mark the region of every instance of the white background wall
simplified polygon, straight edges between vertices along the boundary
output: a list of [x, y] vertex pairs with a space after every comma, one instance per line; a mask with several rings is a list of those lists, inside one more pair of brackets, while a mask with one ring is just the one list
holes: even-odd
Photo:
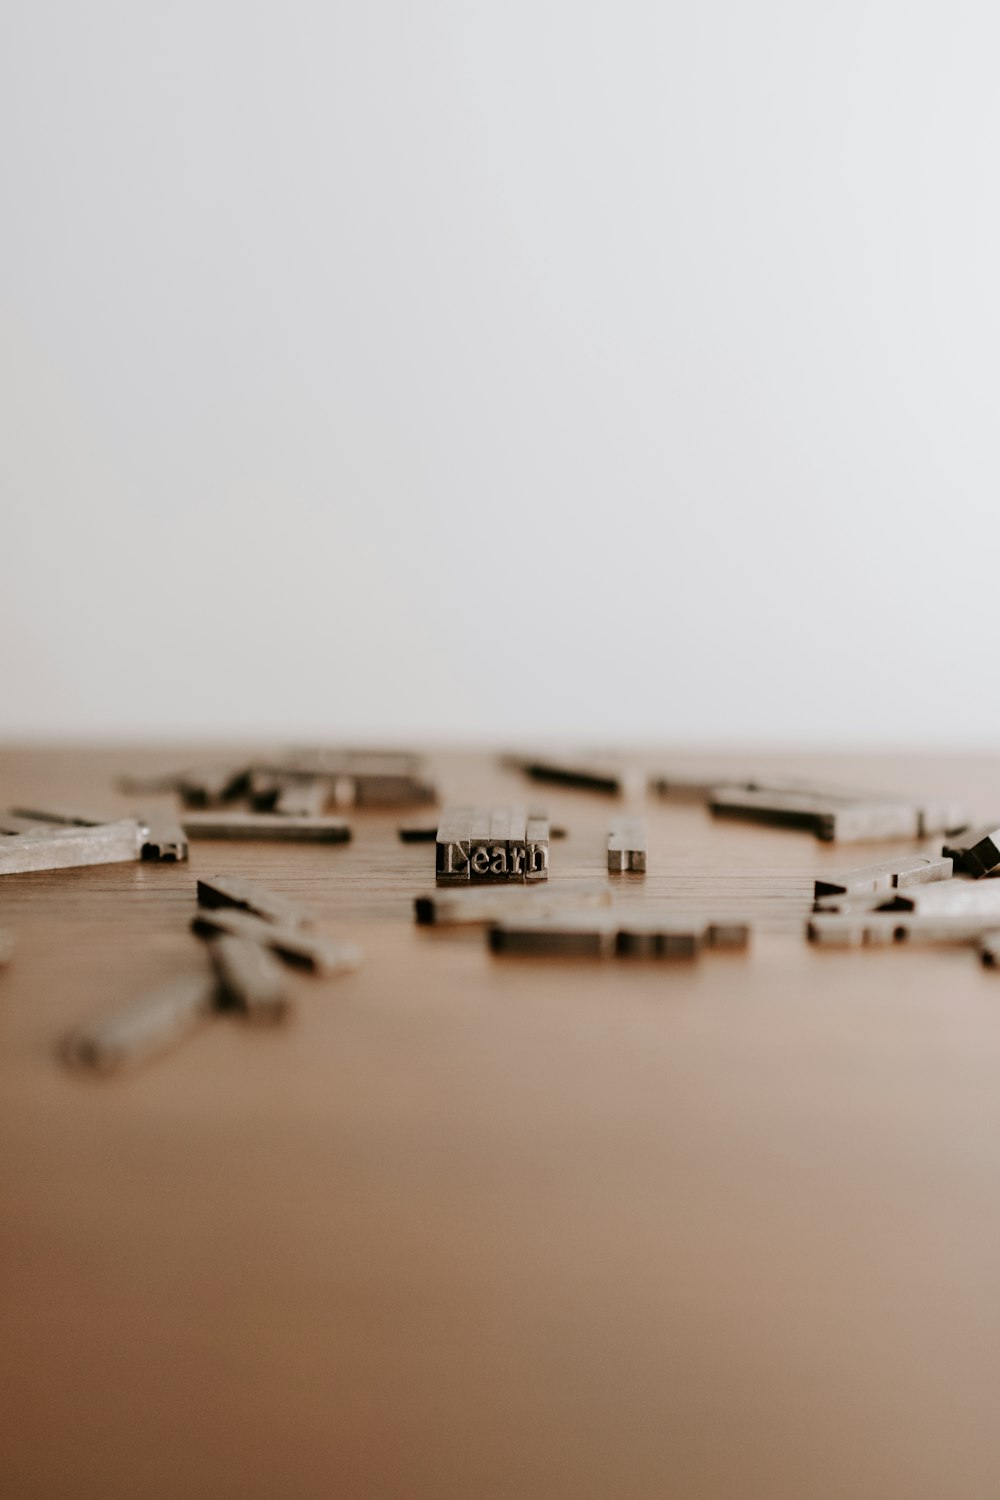
[[1000, 99], [996, 5], [910, 0], [699, 0], [695, 5], [646, 0], [354, 0], [305, 2], [4, 0], [0, 12], [0, 729], [9, 734], [311, 733], [710, 738], [979, 743], [1000, 739], [995, 601], [1000, 591]]

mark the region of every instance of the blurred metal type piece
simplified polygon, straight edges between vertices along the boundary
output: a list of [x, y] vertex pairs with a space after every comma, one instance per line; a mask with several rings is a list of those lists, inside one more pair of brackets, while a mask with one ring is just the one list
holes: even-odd
[[177, 862], [186, 861], [190, 855], [186, 834], [174, 815], [166, 812], [152, 812], [141, 816], [139, 820], [142, 830], [141, 859], [165, 862]]
[[314, 777], [291, 778], [279, 785], [273, 807], [274, 813], [287, 817], [300, 817], [310, 818], [322, 815], [329, 799], [329, 784], [326, 780]]
[[816, 876], [814, 891], [816, 899], [836, 895], [854, 896], [906, 888], [912, 885], [949, 879], [954, 871], [951, 858], [912, 854], [901, 854], [883, 862], [828, 876]]
[[607, 863], [609, 873], [633, 872], [645, 874], [647, 866], [647, 839], [645, 823], [641, 818], [623, 817], [615, 820], [609, 833], [607, 845]]
[[229, 908], [245, 911], [270, 922], [287, 927], [308, 926], [312, 920], [312, 915], [306, 907], [265, 887], [238, 876], [217, 876], [201, 877], [197, 880], [197, 899], [200, 906], [207, 909]]
[[863, 914], [822, 912], [814, 914], [807, 925], [807, 937], [816, 945], [840, 947], [883, 946], [899, 942], [956, 943], [969, 943], [977, 940], [997, 925], [996, 913], [970, 914], [955, 912], [923, 915], [919, 913], [902, 911], [874, 911]]
[[979, 951], [984, 966], [991, 967], [1000, 967], [1000, 928], [983, 934], [979, 940]]
[[272, 954], [258, 942], [246, 937], [223, 933], [212, 938], [208, 943], [209, 952], [217, 977], [223, 1004], [244, 1014], [249, 1021], [259, 1024], [272, 1024], [284, 1020], [290, 1011], [291, 1002], [286, 972]]
[[272, 949], [289, 962], [308, 968], [321, 975], [328, 976], [351, 971], [359, 967], [362, 958], [361, 951], [355, 944], [313, 935], [293, 927], [281, 926], [245, 912], [231, 909], [200, 910], [192, 921], [192, 928], [199, 936], [208, 937], [221, 933], [245, 938]]
[[415, 898], [415, 917], [418, 924], [444, 926], [484, 924], [508, 919], [518, 915], [549, 915], [564, 910], [610, 906], [613, 892], [606, 882], [555, 885], [550, 882], [543, 889], [537, 886], [501, 885], [421, 895]]
[[286, 816], [276, 813], [209, 811], [191, 812], [185, 811], [181, 817], [182, 826], [190, 838], [201, 838], [336, 843], [348, 842], [351, 837], [350, 825], [342, 819], [330, 816], [302, 817]]
[[13, 837], [0, 838], [0, 875], [134, 861], [140, 858], [142, 829], [136, 820], [121, 820], [110, 824], [81, 827], [47, 827], [35, 833], [26, 832]]
[[201, 1023], [215, 1009], [217, 985], [214, 975], [200, 974], [177, 977], [160, 986], [126, 1008], [76, 1029], [63, 1041], [60, 1050], [65, 1060], [72, 1064], [107, 1072], [148, 1059], [170, 1048]]
[[950, 840], [943, 847], [943, 854], [953, 858], [956, 868], [976, 878], [991, 874], [1000, 868], [1000, 827], [972, 830], [958, 838]]
[[598, 792], [613, 796], [621, 795], [630, 787], [634, 779], [621, 767], [609, 762], [601, 761], [585, 762], [524, 758], [512, 755], [504, 757], [504, 764], [535, 780], [571, 788]]
[[879, 909], [883, 911], [899, 911], [914, 912], [921, 916], [935, 916], [939, 914], [962, 914], [972, 916], [993, 916], [996, 924], [1000, 928], [1000, 881], [981, 882], [965, 878], [914, 887], [886, 894]]
[[236, 767], [209, 768], [178, 773], [176, 788], [186, 806], [192, 808], [217, 807], [246, 794], [250, 783], [250, 767], [244, 765]]
[[837, 801], [818, 793], [807, 791], [733, 787], [719, 787], [712, 792], [709, 809], [716, 816], [741, 818], [767, 824], [808, 830], [824, 841], [855, 842], [893, 838], [917, 838], [920, 833], [920, 813], [914, 805], [891, 798]]
[[497, 922], [489, 931], [489, 945], [492, 953], [531, 956], [592, 957], [604, 958], [613, 955], [615, 947], [616, 923], [614, 915], [589, 912], [568, 911], [538, 916], [526, 914]]
[[438, 825], [412, 822], [397, 826], [397, 833], [401, 843], [436, 842]]

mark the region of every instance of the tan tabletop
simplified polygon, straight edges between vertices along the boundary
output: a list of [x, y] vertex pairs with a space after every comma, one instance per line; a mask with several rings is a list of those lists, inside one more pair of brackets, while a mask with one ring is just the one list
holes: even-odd
[[[879, 859], [900, 845], [829, 848], [804, 834], [712, 821], [702, 807], [648, 803], [650, 875], [626, 878], [626, 897], [747, 910], [763, 924], [751, 951], [670, 964], [490, 958], [481, 933], [415, 928], [411, 898], [433, 885], [433, 846], [398, 842], [396, 812], [351, 814], [355, 840], [342, 848], [196, 843], [189, 865], [130, 865], [2, 878], [0, 924], [17, 938], [0, 983], [0, 1492], [12, 1499], [371, 1500], [703, 1500], [980, 1500], [1000, 1496], [1000, 974], [983, 970], [970, 948], [817, 952], [800, 936], [814, 873]], [[362, 944], [365, 965], [350, 977], [296, 980], [296, 1016], [285, 1029], [261, 1031], [220, 1016], [160, 1061], [114, 1079], [74, 1075], [52, 1050], [67, 1029], [205, 961], [190, 928], [196, 873], [243, 873], [318, 907], [324, 931]], [[432, 756], [432, 771], [448, 799], [543, 801], [570, 836], [552, 846], [552, 880], [604, 873], [609, 799], [529, 786], [488, 756]], [[712, 757], [717, 767], [814, 771], [864, 786], [965, 797], [979, 816], [1000, 813], [1000, 759], [751, 757]], [[73, 801], [121, 816], [136, 804], [111, 790], [114, 772], [183, 764], [191, 753], [8, 752], [0, 756], [0, 805]]]

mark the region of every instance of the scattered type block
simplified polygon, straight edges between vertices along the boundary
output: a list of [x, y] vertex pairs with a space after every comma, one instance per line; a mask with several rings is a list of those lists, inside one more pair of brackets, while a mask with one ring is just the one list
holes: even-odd
[[839, 947], [882, 946], [903, 942], [950, 943], [967, 943], [977, 940], [997, 924], [996, 914], [968, 914], [954, 911], [923, 915], [915, 912], [897, 911], [872, 911], [864, 914], [822, 912], [814, 914], [808, 923], [807, 934], [810, 941], [818, 945]]
[[971, 830], [944, 845], [942, 853], [954, 860], [956, 869], [977, 878], [991, 874], [1000, 868], [1000, 828]]
[[250, 770], [245, 766], [202, 769], [178, 773], [175, 787], [186, 807], [194, 808], [208, 808], [221, 806], [246, 794], [249, 788]]
[[399, 839], [404, 843], [435, 842], [437, 838], [438, 824], [427, 824], [422, 822], [399, 825], [397, 831]]
[[254, 770], [262, 775], [271, 775], [278, 778], [311, 776], [324, 781], [329, 798], [338, 806], [385, 807], [436, 802], [436, 788], [423, 778], [422, 758], [409, 752], [330, 750], [319, 749], [294, 752], [278, 761], [261, 765]]
[[197, 899], [200, 906], [207, 909], [230, 908], [247, 912], [281, 926], [294, 927], [310, 925], [313, 917], [308, 908], [267, 888], [238, 876], [200, 877], [197, 881]]
[[549, 828], [547, 817], [538, 813], [527, 814], [519, 807], [460, 807], [446, 810], [438, 827], [436, 842], [436, 880], [442, 884], [460, 883], [531, 882], [548, 879]]
[[612, 898], [611, 888], [605, 883], [580, 883], [573, 885], [547, 885], [545, 889], [499, 884], [489, 888], [480, 887], [421, 895], [415, 898], [415, 918], [419, 925], [452, 926], [492, 923], [518, 915], [550, 915], [561, 911], [610, 906]]
[[495, 922], [490, 931], [489, 945], [494, 953], [540, 956], [565, 956], [647, 958], [659, 959], [693, 957], [704, 948], [739, 950], [747, 947], [750, 935], [750, 924], [736, 919], [720, 920], [673, 911], [639, 909], [634, 912], [573, 910], [509, 915]]
[[284, 1020], [289, 1012], [291, 1003], [286, 973], [275, 957], [261, 944], [246, 937], [225, 933], [212, 938], [208, 945], [209, 953], [218, 980], [221, 1006], [237, 1010], [255, 1024], [273, 1024]]
[[861, 896], [865, 894], [906, 888], [912, 885], [949, 879], [953, 872], [953, 863], [950, 857], [903, 854], [892, 859], [839, 874], [816, 877], [814, 894], [817, 899], [829, 896]]
[[489, 931], [489, 946], [493, 953], [532, 956], [587, 957], [607, 957], [614, 954], [617, 924], [613, 914], [603, 916], [588, 911], [556, 913], [544, 915], [527, 914], [498, 922]]
[[227, 934], [248, 939], [273, 950], [286, 960], [310, 969], [319, 974], [329, 976], [354, 970], [361, 964], [361, 951], [355, 944], [313, 935], [297, 927], [283, 926], [235, 909], [201, 909], [192, 921], [192, 928], [199, 936], [210, 937], [216, 934]]
[[708, 804], [714, 816], [740, 818], [773, 825], [809, 830], [823, 841], [855, 842], [895, 838], [917, 838], [920, 833], [920, 815], [917, 807], [893, 799], [838, 802], [809, 791], [724, 787], [715, 789]]
[[525, 759], [514, 756], [505, 757], [505, 763], [532, 779], [569, 788], [592, 791], [614, 796], [621, 795], [634, 788], [636, 778], [621, 767], [607, 762], [565, 762], [547, 759]]
[[[649, 776], [648, 789], [650, 794], [665, 800], [704, 803], [708, 801], [713, 791], [722, 784], [733, 784], [718, 776], [708, 777], [703, 773], [668, 772], [670, 773]], [[738, 785], [750, 785], [753, 783], [740, 781]]]
[[121, 820], [116, 822], [97, 826], [56, 826], [0, 839], [0, 875], [43, 871], [140, 860], [142, 830], [137, 820]]
[[329, 783], [323, 779], [312, 777], [288, 779], [278, 787], [273, 807], [275, 813], [285, 817], [311, 818], [321, 816], [325, 810], [329, 796]]
[[647, 840], [645, 824], [640, 818], [624, 817], [615, 821], [609, 833], [607, 847], [607, 861], [609, 874], [628, 872], [645, 874], [647, 866]]
[[297, 817], [278, 814], [237, 811], [185, 811], [181, 817], [182, 828], [190, 838], [200, 838], [335, 843], [349, 842], [351, 836], [350, 826], [342, 819], [331, 816]]
[[992, 881], [982, 882], [965, 879], [954, 879], [949, 881], [913, 887], [884, 896], [880, 911], [906, 911], [928, 916], [946, 913], [992, 916], [1000, 927], [1000, 882]]
[[170, 813], [153, 812], [142, 816], [139, 820], [142, 829], [141, 858], [145, 860], [171, 861], [179, 862], [188, 860], [189, 850], [187, 836], [174, 815]]
[[178, 977], [161, 986], [128, 1007], [77, 1029], [65, 1039], [60, 1049], [65, 1060], [74, 1065], [107, 1072], [148, 1059], [172, 1047], [210, 1015], [216, 1004], [217, 986], [214, 976], [200, 973]]

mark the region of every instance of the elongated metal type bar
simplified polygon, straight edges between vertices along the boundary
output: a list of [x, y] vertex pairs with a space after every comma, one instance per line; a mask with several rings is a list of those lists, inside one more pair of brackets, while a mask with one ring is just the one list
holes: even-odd
[[0, 839], [0, 875], [70, 868], [112, 863], [136, 861], [140, 858], [142, 829], [136, 820], [122, 820], [111, 824], [83, 827], [54, 827]]
[[473, 925], [505, 920], [523, 913], [531, 916], [555, 914], [562, 910], [610, 906], [612, 899], [612, 890], [605, 882], [560, 886], [549, 883], [545, 886], [499, 885], [425, 894], [415, 897], [415, 917], [418, 924], [442, 926]]
[[342, 819], [330, 816], [308, 817], [283, 816], [276, 813], [209, 811], [185, 812], [181, 816], [181, 823], [189, 838], [202, 838], [337, 843], [349, 842], [351, 835], [350, 825]]
[[1000, 928], [1000, 881], [977, 881], [964, 878], [915, 887], [889, 893], [884, 898], [880, 909], [884, 911], [914, 912], [919, 916], [935, 916], [939, 914], [959, 914], [990, 917], [991, 913]]
[[913, 805], [895, 799], [846, 801], [831, 800], [813, 792], [793, 790], [784, 791], [736, 787], [720, 787], [713, 791], [709, 805], [714, 816], [741, 818], [772, 825], [806, 829], [825, 841], [856, 842], [894, 838], [917, 838], [920, 833], [920, 811]]
[[611, 913], [579, 912], [568, 911], [544, 916], [524, 915], [498, 922], [490, 928], [488, 941], [492, 953], [516, 955], [607, 958], [615, 952], [616, 922]]
[[259, 943], [246, 937], [223, 933], [212, 938], [208, 943], [209, 953], [217, 976], [223, 1004], [240, 1012], [250, 1021], [257, 1024], [273, 1024], [283, 1021], [290, 1012], [291, 1002], [287, 975], [273, 954]]
[[817, 945], [838, 947], [883, 946], [899, 942], [972, 943], [996, 927], [996, 914], [939, 913], [923, 915], [913, 912], [877, 911], [859, 915], [823, 912], [814, 914], [809, 921], [806, 932], [809, 940]]
[[321, 975], [329, 976], [354, 970], [359, 967], [362, 957], [361, 951], [355, 944], [313, 935], [298, 928], [280, 926], [244, 912], [227, 909], [199, 910], [192, 922], [192, 928], [199, 935], [208, 937], [221, 933], [245, 938], [271, 948], [287, 961], [306, 967]]
[[231, 908], [245, 911], [280, 926], [297, 927], [310, 925], [313, 917], [307, 907], [254, 882], [235, 876], [199, 877], [197, 884], [197, 898], [199, 905], [207, 909]]
[[64, 1059], [72, 1064], [105, 1072], [144, 1061], [169, 1049], [204, 1021], [215, 1009], [218, 983], [212, 974], [200, 974], [178, 976], [147, 994], [126, 1008], [74, 1030], [63, 1042], [60, 1049]]
[[854, 896], [906, 888], [917, 884], [947, 880], [953, 875], [953, 863], [951, 858], [909, 854], [903, 854], [885, 861], [838, 874], [816, 877], [814, 891], [816, 899], [839, 895]]
[[621, 795], [626, 789], [628, 778], [624, 769], [603, 762], [585, 763], [574, 763], [545, 759], [525, 759], [513, 756], [505, 758], [505, 762], [532, 779], [566, 787], [597, 792], [614, 796]]
[[626, 914], [619, 910], [593, 911], [574, 909], [543, 913], [525, 912], [506, 916], [492, 925], [489, 944], [494, 953], [535, 955], [643, 958], [693, 957], [704, 947], [733, 950], [747, 948], [751, 926], [743, 920], [649, 910]]

